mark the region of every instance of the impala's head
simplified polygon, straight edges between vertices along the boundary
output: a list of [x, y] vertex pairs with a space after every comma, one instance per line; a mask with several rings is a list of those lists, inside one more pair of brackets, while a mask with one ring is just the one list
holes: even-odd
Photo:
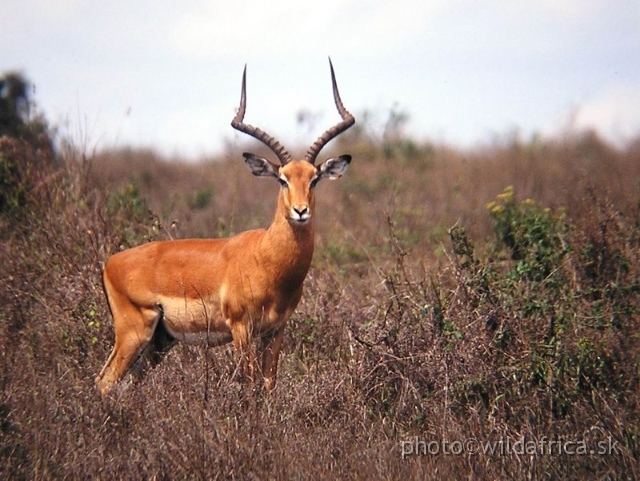
[[333, 67], [330, 60], [330, 65], [334, 98], [337, 109], [343, 120], [324, 132], [308, 150], [304, 160], [292, 160], [291, 156], [281, 144], [271, 136], [258, 128], [243, 123], [246, 107], [246, 65], [243, 73], [241, 97], [240, 105], [237, 114], [231, 123], [232, 127], [261, 141], [271, 149], [280, 161], [279, 165], [250, 153], [243, 153], [245, 161], [254, 175], [262, 177], [274, 177], [281, 185], [279, 201], [291, 223], [299, 225], [307, 224], [312, 219], [314, 204], [314, 188], [321, 179], [326, 178], [335, 179], [340, 177], [346, 170], [351, 160], [351, 156], [347, 155], [331, 158], [316, 166], [316, 158], [321, 149], [332, 139], [349, 128], [355, 123], [355, 119], [344, 107], [339, 95]]
[[258, 176], [273, 177], [277, 179], [281, 186], [279, 201], [282, 205], [289, 221], [294, 224], [303, 225], [311, 220], [314, 208], [314, 188], [321, 179], [325, 178], [336, 179], [342, 176], [351, 160], [351, 155], [344, 155], [329, 159], [317, 166], [305, 160], [288, 162], [287, 164], [278, 166], [263, 158], [250, 153], [244, 153], [245, 161], [254, 175]]

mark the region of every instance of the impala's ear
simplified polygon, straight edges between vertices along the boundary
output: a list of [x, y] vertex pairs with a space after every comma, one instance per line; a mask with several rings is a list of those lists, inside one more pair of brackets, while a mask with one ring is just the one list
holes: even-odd
[[254, 154], [244, 152], [243, 154], [246, 163], [249, 167], [253, 175], [257, 176], [266, 177], [272, 176], [277, 178], [279, 177], [278, 172], [279, 167], [273, 164], [265, 158], [255, 156]]
[[318, 178], [325, 178], [336, 179], [341, 177], [346, 171], [348, 166], [351, 161], [351, 155], [342, 155], [342, 156], [329, 159], [322, 163], [318, 168]]

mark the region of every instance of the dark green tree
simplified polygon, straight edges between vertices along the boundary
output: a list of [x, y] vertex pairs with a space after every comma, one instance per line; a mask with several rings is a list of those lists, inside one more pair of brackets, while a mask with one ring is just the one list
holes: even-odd
[[8, 72], [0, 76], [0, 215], [22, 213], [29, 200], [30, 192], [43, 183], [43, 177], [50, 173], [56, 161], [51, 132], [43, 115], [34, 110], [31, 98], [32, 85], [22, 74], [15, 72]]
[[21, 134], [25, 125], [29, 121], [30, 99], [30, 83], [20, 73], [14, 72], [7, 72], [0, 79], [0, 136], [5, 135], [15, 137]]

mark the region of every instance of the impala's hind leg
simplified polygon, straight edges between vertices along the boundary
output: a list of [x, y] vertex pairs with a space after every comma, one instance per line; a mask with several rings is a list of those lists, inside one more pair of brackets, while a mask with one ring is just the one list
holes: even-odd
[[156, 367], [177, 342], [175, 338], [169, 334], [161, 318], [157, 323], [152, 336], [152, 340], [146, 344], [138, 358], [131, 369], [131, 374], [138, 378], [142, 378], [148, 370]]
[[107, 394], [113, 387], [129, 370], [153, 337], [154, 331], [161, 316], [159, 309], [141, 308], [134, 305], [126, 297], [107, 289], [107, 295], [113, 319], [115, 330], [115, 345], [109, 357], [102, 370], [96, 379], [96, 383], [102, 395]]

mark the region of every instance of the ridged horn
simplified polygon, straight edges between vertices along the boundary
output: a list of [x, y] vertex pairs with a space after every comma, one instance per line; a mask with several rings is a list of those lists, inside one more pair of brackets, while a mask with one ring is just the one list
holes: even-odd
[[330, 58], [329, 58], [334, 98], [337, 109], [342, 119], [342, 121], [325, 131], [311, 146], [306, 153], [305, 160], [313, 164], [315, 164], [316, 157], [325, 145], [334, 138], [348, 129], [355, 123], [355, 119], [352, 114], [347, 111], [342, 102], [339, 94], [334, 69]]
[[245, 65], [242, 80], [242, 85], [240, 105], [236, 115], [231, 122], [231, 126], [235, 129], [251, 136], [260, 141], [270, 148], [278, 158], [283, 166], [284, 165], [291, 161], [292, 157], [284, 147], [274, 138], [260, 129], [243, 122], [246, 109], [246, 63]]

